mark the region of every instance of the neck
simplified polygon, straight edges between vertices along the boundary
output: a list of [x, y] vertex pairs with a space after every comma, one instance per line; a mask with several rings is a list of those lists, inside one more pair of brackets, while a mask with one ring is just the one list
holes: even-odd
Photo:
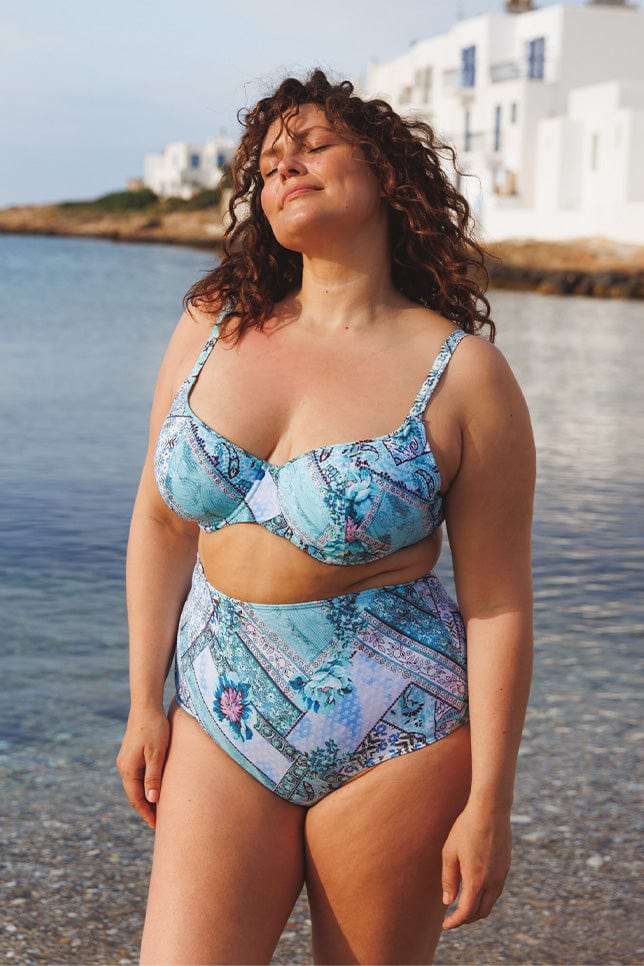
[[391, 282], [390, 255], [385, 232], [366, 240], [357, 238], [341, 244], [335, 238], [329, 253], [303, 254], [303, 268], [301, 288], [296, 298], [297, 314], [308, 329], [332, 332], [348, 328], [354, 329], [374, 323], [382, 309], [390, 307], [403, 299]]

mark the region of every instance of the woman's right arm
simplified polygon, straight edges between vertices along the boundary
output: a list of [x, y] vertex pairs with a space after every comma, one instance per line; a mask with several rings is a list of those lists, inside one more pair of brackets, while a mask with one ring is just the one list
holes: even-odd
[[151, 412], [149, 445], [133, 512], [128, 545], [126, 575], [128, 620], [130, 645], [130, 711], [126, 730], [116, 762], [129, 802], [151, 827], [155, 828], [155, 804], [158, 800], [169, 737], [169, 723], [163, 707], [163, 689], [174, 650], [179, 616], [189, 588], [197, 550], [198, 526], [178, 517], [163, 501], [158, 491], [153, 473], [154, 453], [159, 432], [177, 389], [190, 370], [208, 336], [213, 318], [183, 315], [169, 344], [159, 374]]

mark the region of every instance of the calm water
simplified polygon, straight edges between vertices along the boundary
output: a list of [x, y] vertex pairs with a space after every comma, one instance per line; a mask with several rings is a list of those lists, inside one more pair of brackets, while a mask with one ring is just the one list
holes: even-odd
[[[1, 736], [5, 749], [50, 740], [114, 735], [127, 711], [123, 561], [128, 519], [146, 443], [147, 417], [155, 373], [166, 341], [180, 312], [182, 292], [209, 266], [208, 254], [187, 249], [113, 244], [101, 241], [0, 236], [0, 599], [4, 686], [0, 691]], [[540, 458], [535, 531], [538, 657], [534, 699], [540, 701], [550, 681], [578, 695], [628, 691], [644, 618], [641, 599], [644, 519], [642, 484], [644, 453], [642, 441], [644, 316], [643, 304], [555, 298], [498, 292], [492, 295], [501, 346], [514, 368], [531, 406]], [[595, 660], [590, 681], [583, 653], [606, 656], [603, 678]]]

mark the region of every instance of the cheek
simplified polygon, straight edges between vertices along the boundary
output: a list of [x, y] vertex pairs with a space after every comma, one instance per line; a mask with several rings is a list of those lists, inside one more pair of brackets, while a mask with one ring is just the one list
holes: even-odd
[[276, 211], [277, 203], [277, 192], [279, 187], [278, 182], [273, 179], [269, 179], [263, 186], [260, 193], [260, 200], [262, 209], [265, 215], [270, 221]]
[[268, 210], [270, 206], [269, 203], [268, 190], [269, 190], [267, 185], [264, 185], [261, 190], [260, 195], [260, 201], [262, 209], [267, 218], [269, 217]]
[[277, 226], [276, 221], [278, 213], [277, 194], [277, 189], [273, 187], [272, 183], [269, 181], [262, 189], [260, 193], [260, 201], [262, 210], [268, 222], [274, 237], [277, 238], [276, 229]]
[[376, 210], [380, 207], [382, 199], [382, 193], [379, 184], [375, 179], [362, 177], [357, 178], [353, 184], [351, 193], [355, 203], [366, 210], [371, 211]]

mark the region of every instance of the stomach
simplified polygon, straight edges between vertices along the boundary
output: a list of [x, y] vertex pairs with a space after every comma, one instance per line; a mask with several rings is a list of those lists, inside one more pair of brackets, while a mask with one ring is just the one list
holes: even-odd
[[236, 599], [256, 603], [296, 603], [343, 595], [375, 587], [409, 582], [429, 573], [437, 564], [442, 544], [442, 527], [420, 541], [377, 560], [353, 565], [330, 565], [314, 559], [284, 538], [274, 534], [253, 523], [238, 523], [211, 533], [200, 532], [198, 550], [206, 579], [223, 594]]

